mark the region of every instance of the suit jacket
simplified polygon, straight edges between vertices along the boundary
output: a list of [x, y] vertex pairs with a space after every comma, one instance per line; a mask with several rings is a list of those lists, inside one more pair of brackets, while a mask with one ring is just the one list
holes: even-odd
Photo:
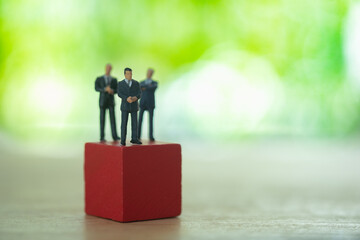
[[146, 85], [145, 80], [141, 82], [140, 83], [140, 89], [145, 88], [145, 90], [142, 90], [142, 94], [140, 102], [140, 107], [146, 109], [152, 108], [153, 110], [155, 107], [155, 90], [157, 89], [158, 85], [158, 83], [157, 82], [153, 80], [151, 83], [151, 84]]
[[[100, 92], [99, 101], [99, 107], [102, 108], [112, 106], [116, 105], [115, 104], [114, 99], [114, 95], [105, 92], [106, 84], [104, 76], [99, 76], [101, 77], [97, 77], [95, 83], [95, 90], [99, 92]], [[111, 76], [110, 87], [114, 92], [115, 95], [117, 91], [117, 79], [112, 77]]]
[[139, 110], [139, 107], [138, 100], [134, 102], [130, 103], [126, 101], [129, 96], [136, 96], [139, 100], [141, 96], [140, 84], [137, 81], [132, 79], [132, 84], [130, 88], [124, 79], [118, 83], [117, 90], [118, 95], [121, 99], [121, 111], [123, 111], [134, 112]]

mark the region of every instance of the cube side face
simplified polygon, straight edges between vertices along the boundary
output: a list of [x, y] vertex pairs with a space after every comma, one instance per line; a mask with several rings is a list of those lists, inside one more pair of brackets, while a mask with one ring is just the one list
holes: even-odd
[[128, 148], [124, 149], [123, 157], [124, 177], [124, 221], [132, 221], [154, 219], [170, 217], [174, 217], [181, 214], [181, 146], [178, 144], [165, 144], [161, 145], [157, 145]]
[[84, 174], [85, 184], [85, 212], [90, 215], [111, 219], [118, 221], [123, 221], [123, 186], [122, 147], [115, 147], [104, 144], [94, 143], [85, 143], [85, 150]]

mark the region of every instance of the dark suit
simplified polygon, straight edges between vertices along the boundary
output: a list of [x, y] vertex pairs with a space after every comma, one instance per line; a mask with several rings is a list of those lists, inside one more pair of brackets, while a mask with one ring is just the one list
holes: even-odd
[[153, 136], [153, 116], [155, 105], [155, 90], [156, 90], [158, 86], [157, 82], [153, 80], [150, 84], [146, 84], [146, 80], [145, 80], [140, 83], [140, 87], [142, 90], [142, 96], [140, 102], [139, 125], [138, 123], [138, 138], [141, 138], [141, 132], [143, 116], [144, 111], [148, 111], [149, 113], [149, 138], [151, 139], [155, 138]]
[[100, 138], [104, 140], [105, 133], [104, 135], [105, 121], [105, 110], [109, 108], [112, 136], [114, 140], [118, 138], [116, 130], [115, 114], [114, 109], [115, 102], [114, 101], [114, 95], [110, 94], [105, 91], [106, 86], [110, 85], [110, 87], [114, 92], [115, 95], [117, 91], [117, 79], [112, 77], [111, 78], [110, 83], [106, 84], [105, 76], [101, 76], [96, 78], [95, 85], [95, 90], [99, 92], [100, 92], [99, 100], [100, 114]]
[[121, 114], [121, 141], [125, 141], [126, 140], [128, 116], [129, 112], [131, 115], [131, 124], [132, 134], [131, 136], [132, 140], [137, 140], [137, 111], [139, 110], [138, 101], [138, 100], [134, 102], [130, 103], [126, 101], [129, 96], [136, 96], [139, 100], [141, 96], [140, 84], [136, 80], [132, 80], [132, 84], [130, 88], [126, 82], [125, 79], [118, 83], [117, 90], [118, 95], [121, 99], [121, 108], [120, 106]]

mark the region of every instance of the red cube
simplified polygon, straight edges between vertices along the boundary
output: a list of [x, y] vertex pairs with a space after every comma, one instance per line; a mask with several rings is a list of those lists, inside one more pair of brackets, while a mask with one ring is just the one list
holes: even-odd
[[164, 218], [178, 216], [181, 212], [181, 148], [180, 144], [154, 142], [146, 143], [142, 145], [122, 146], [117, 143], [106, 142], [108, 143], [85, 143], [85, 161], [84, 165], [85, 183], [85, 211], [87, 214], [123, 222]]

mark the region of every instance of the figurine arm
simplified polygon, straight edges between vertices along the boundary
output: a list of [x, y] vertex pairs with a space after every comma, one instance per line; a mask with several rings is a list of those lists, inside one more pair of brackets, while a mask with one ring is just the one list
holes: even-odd
[[139, 83], [137, 87], [138, 89], [138, 90], [136, 94], [137, 95], [135, 95], [131, 97], [132, 101], [132, 102], [136, 101], [141, 98], [141, 92], [140, 85]]
[[143, 81], [142, 83], [141, 81], [140, 86], [141, 91], [142, 91], [146, 90], [146, 86]]
[[114, 78], [111, 80], [110, 87], [110, 94], [113, 94], [117, 92], [117, 80], [118, 79]]
[[100, 78], [97, 78], [95, 82], [95, 90], [98, 92], [106, 92], [106, 89], [105, 91], [106, 88], [102, 88], [100, 85]]
[[157, 82], [153, 82], [148, 85], [145, 85], [141, 86], [141, 90], [143, 90], [143, 91], [147, 89], [151, 90], [155, 90], [158, 86], [158, 83]]
[[113, 91], [115, 95], [117, 92], [117, 80], [118, 79], [114, 78], [111, 83], [111, 88]]
[[138, 98], [136, 99], [140, 99], [141, 97], [141, 92], [140, 83], [138, 86], [138, 90], [136, 96], [134, 96]]
[[153, 82], [149, 85], [148, 89], [153, 90], [154, 90], [158, 87], [158, 83], [157, 82]]
[[118, 83], [117, 91], [118, 95], [122, 100], [126, 100], [129, 96], [127, 93], [127, 91], [125, 91], [125, 89], [121, 87], [121, 82]]

